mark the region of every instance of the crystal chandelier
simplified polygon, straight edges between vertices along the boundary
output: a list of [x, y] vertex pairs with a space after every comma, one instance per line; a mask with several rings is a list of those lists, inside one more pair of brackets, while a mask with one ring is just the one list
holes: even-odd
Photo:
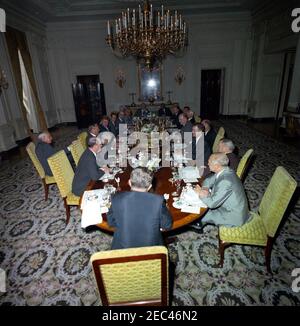
[[[152, 68], [155, 61], [160, 61], [165, 58], [168, 54], [174, 54], [185, 49], [188, 43], [188, 33], [186, 24], [176, 10], [173, 16], [169, 10], [164, 10], [163, 4], [160, 10], [153, 10], [153, 7], [148, 0], [144, 2], [143, 11], [140, 4], [138, 9], [131, 12], [129, 7], [126, 12], [122, 12], [121, 18], [115, 20], [112, 27], [109, 20], [107, 23], [107, 32], [108, 34], [106, 39], [107, 43], [115, 53], [117, 53], [123, 57], [134, 56], [139, 60], [143, 60], [147, 67]], [[112, 33], [114, 29], [115, 34]]]

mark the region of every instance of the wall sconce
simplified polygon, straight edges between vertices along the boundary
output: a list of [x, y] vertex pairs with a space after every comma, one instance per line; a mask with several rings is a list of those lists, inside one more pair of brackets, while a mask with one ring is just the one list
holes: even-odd
[[183, 68], [180, 66], [179, 66], [176, 71], [175, 78], [175, 80], [178, 85], [181, 85], [185, 79], [186, 78], [185, 75]]
[[123, 70], [121, 69], [119, 69], [116, 73], [116, 77], [115, 81], [117, 85], [121, 88], [123, 88], [126, 82], [125, 74]]
[[9, 85], [7, 81], [6, 76], [3, 70], [0, 67], [0, 96], [2, 92], [2, 87], [5, 91], [7, 89]]

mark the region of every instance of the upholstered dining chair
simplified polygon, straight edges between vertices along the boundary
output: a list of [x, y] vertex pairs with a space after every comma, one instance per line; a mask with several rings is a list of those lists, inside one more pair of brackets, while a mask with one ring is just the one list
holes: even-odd
[[242, 180], [244, 180], [245, 176], [245, 174], [249, 166], [251, 159], [251, 158], [253, 154], [253, 149], [249, 149], [243, 156], [240, 161], [236, 172], [238, 177]]
[[84, 150], [87, 148], [86, 139], [88, 135], [88, 133], [87, 132], [83, 132], [78, 135], [78, 139], [81, 143], [82, 147], [83, 145]]
[[91, 260], [95, 277], [103, 306], [122, 306], [126, 305], [139, 306], [139, 305], [164, 306], [168, 305], [169, 280], [168, 275], [168, 252], [167, 247], [159, 246], [150, 247], [132, 248], [99, 252], [92, 255]]
[[49, 200], [48, 199], [49, 189], [49, 185], [54, 184], [56, 183], [55, 178], [52, 176], [50, 176], [46, 175], [44, 169], [41, 164], [37, 156], [36, 155], [35, 148], [35, 144], [32, 142], [31, 142], [26, 146], [26, 150], [30, 158], [42, 181], [44, 187], [45, 197], [45, 201]]
[[66, 224], [68, 224], [70, 219], [70, 206], [79, 206], [80, 202], [80, 197], [73, 194], [72, 191], [72, 183], [74, 176], [74, 172], [65, 152], [62, 150], [47, 159], [52, 172], [55, 179], [61, 195], [63, 199], [66, 211]]
[[218, 147], [220, 140], [224, 138], [225, 134], [225, 129], [222, 127], [220, 127], [218, 131], [213, 145], [213, 150], [212, 148], [213, 153], [219, 152], [218, 151]]
[[224, 257], [224, 251], [227, 246], [232, 243], [234, 244], [253, 245], [265, 247], [265, 256], [267, 269], [270, 274], [271, 270], [270, 264], [272, 247], [277, 230], [297, 186], [297, 183], [283, 167], [279, 166], [276, 169], [264, 194], [259, 207], [258, 212], [251, 212], [251, 218], [244, 226], [228, 228], [223, 226], [219, 228], [219, 250], [221, 258], [220, 261], [220, 266], [223, 267]]
[[73, 158], [76, 165], [77, 166], [81, 156], [82, 155], [84, 151], [84, 147], [83, 147], [81, 142], [78, 138], [77, 140], [73, 141], [71, 145], [69, 147]]

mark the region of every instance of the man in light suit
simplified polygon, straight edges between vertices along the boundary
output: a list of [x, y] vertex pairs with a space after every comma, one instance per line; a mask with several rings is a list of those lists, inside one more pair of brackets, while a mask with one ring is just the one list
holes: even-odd
[[107, 167], [103, 167], [99, 168], [96, 162], [96, 156], [99, 151], [101, 151], [101, 143], [98, 138], [94, 137], [95, 138], [90, 138], [88, 143], [88, 147], [81, 156], [77, 166], [72, 184], [72, 192], [77, 196], [81, 196], [85, 190], [90, 180], [97, 180], [103, 176], [104, 174], [109, 172], [109, 169]]
[[113, 197], [111, 206], [107, 216], [107, 221], [110, 226], [115, 228], [114, 238], [112, 244], [112, 249], [117, 249], [138, 247], [164, 245], [161, 230], [167, 230], [172, 228], [172, 218], [166, 206], [163, 196], [148, 192], [152, 185], [152, 177], [146, 169], [142, 168], [137, 168], [131, 172], [129, 183], [131, 188], [131, 192], [121, 192]]
[[196, 191], [199, 195], [200, 199], [208, 206], [209, 210], [201, 221], [196, 227], [202, 232], [202, 227], [206, 224], [225, 225], [223, 226], [231, 227], [240, 226], [247, 222], [249, 216], [248, 203], [242, 183], [233, 170], [228, 167], [229, 160], [225, 153], [215, 153], [210, 156], [208, 163], [210, 170], [215, 174], [205, 179], [201, 189], [200, 185], [196, 187]]

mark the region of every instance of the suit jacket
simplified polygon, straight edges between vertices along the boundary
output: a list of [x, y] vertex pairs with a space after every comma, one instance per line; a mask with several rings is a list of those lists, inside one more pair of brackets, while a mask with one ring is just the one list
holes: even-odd
[[75, 195], [80, 196], [82, 195], [86, 188], [90, 180], [97, 180], [104, 175], [104, 171], [100, 170], [96, 162], [96, 158], [92, 151], [88, 148], [87, 148], [82, 155], [78, 163], [75, 173], [72, 185], [72, 191]]
[[178, 127], [176, 128], [181, 129], [182, 126], [179, 121], [179, 115], [183, 112], [180, 110], [177, 115], [174, 115], [174, 113], [171, 117], [173, 121], [173, 123]]
[[229, 160], [229, 166], [232, 170], [236, 171], [239, 164], [239, 160], [240, 161], [238, 157], [235, 153], [229, 153], [227, 154], [226, 154]]
[[99, 133], [104, 132], [109, 132], [110, 131], [109, 127], [105, 128], [107, 127], [104, 127], [101, 123], [100, 125], [100, 129]]
[[182, 137], [184, 137], [184, 133], [189, 133], [187, 132], [191, 133], [192, 131], [193, 126], [191, 122], [190, 121], [186, 121], [188, 122], [183, 126], [182, 125], [180, 130]]
[[115, 136], [116, 138], [118, 135], [118, 127], [117, 120], [114, 124], [111, 120], [109, 123], [109, 129]]
[[233, 170], [227, 167], [216, 180], [216, 174], [214, 174], [205, 179], [203, 183], [203, 187], [207, 187], [212, 190], [210, 196], [205, 198], [200, 199], [208, 206], [209, 210], [202, 220], [203, 223], [212, 223], [216, 225], [223, 225], [231, 227], [243, 225], [249, 218], [248, 203], [242, 183]]
[[46, 175], [50, 176], [54, 176], [53, 175], [47, 160], [50, 156], [54, 155], [56, 152], [52, 145], [45, 143], [41, 141], [38, 141], [36, 147], [35, 151], [38, 158], [41, 164], [44, 169]]
[[132, 191], [128, 192], [123, 192], [119, 193], [113, 197], [111, 207], [107, 215], [107, 221], [110, 226], [115, 227], [115, 231], [111, 249], [118, 249], [136, 247], [163, 245], [164, 244], [160, 229], [161, 228], [166, 230], [172, 228], [172, 218], [165, 204], [163, 196], [158, 195], [146, 192], [139, 192]]
[[[208, 144], [204, 138], [204, 165], [207, 165], [208, 161], [209, 158], [211, 154], [211, 150], [209, 145]], [[197, 156], [196, 154], [198, 153], [196, 152], [197, 146], [196, 139], [194, 136], [192, 139], [192, 159], [195, 160], [196, 160]], [[201, 151], [201, 148], [200, 149]]]
[[169, 108], [165, 107], [164, 109], [162, 108], [159, 109], [158, 114], [160, 116], [171, 116], [172, 114]]
[[216, 137], [216, 133], [214, 129], [210, 129], [206, 135], [205, 134], [205, 139], [208, 144], [212, 150], [214, 143]]

